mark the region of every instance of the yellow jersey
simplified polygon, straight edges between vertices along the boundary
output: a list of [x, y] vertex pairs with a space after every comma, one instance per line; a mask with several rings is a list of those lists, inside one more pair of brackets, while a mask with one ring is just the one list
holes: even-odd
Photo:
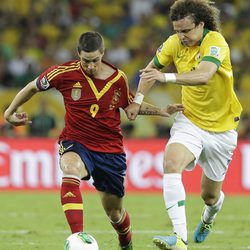
[[185, 109], [184, 114], [196, 125], [204, 130], [216, 132], [221, 132], [233, 129], [236, 129], [242, 109], [241, 105], [238, 100], [234, 91], [233, 84], [234, 84], [232, 68], [230, 60], [230, 50], [223, 36], [218, 32], [205, 29], [204, 30], [203, 38], [198, 46], [190, 47], [183, 46], [177, 34], [170, 36], [158, 49], [154, 58], [154, 65], [160, 69], [167, 66], [172, 62], [174, 63], [178, 73], [186, 73], [195, 69], [201, 61], [207, 61], [215, 63], [218, 68], [216, 72], [206, 85], [186, 86], [182, 86], [182, 102]]

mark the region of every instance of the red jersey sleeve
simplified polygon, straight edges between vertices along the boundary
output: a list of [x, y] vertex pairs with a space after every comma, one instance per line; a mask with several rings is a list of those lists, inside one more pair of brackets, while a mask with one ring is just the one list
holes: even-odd
[[[59, 66], [51, 66], [41, 74], [40, 75], [37, 79], [36, 84], [39, 90], [43, 91], [47, 90], [51, 88], [57, 88], [57, 85], [59, 85], [61, 81], [61, 74], [55, 75], [55, 71], [56, 73]], [[52, 77], [53, 75], [53, 79]]]

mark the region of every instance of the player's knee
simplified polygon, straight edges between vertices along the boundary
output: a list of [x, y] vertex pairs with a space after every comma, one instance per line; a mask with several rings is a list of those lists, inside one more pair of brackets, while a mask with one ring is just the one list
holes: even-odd
[[88, 175], [86, 168], [80, 157], [77, 153], [73, 152], [70, 151], [62, 155], [61, 159], [60, 160], [60, 165], [61, 169], [65, 175], [74, 175], [80, 178], [82, 178]]
[[78, 162], [76, 162], [68, 160], [63, 160], [62, 158], [60, 165], [61, 169], [63, 173], [63, 174], [68, 175], [74, 175], [78, 177], [81, 177], [82, 179], [83, 171], [84, 173], [83, 166]]
[[201, 196], [204, 201], [205, 204], [209, 206], [211, 206], [215, 204], [217, 202], [218, 198], [215, 194], [204, 192], [202, 192]]
[[164, 173], [179, 173], [180, 171], [178, 165], [176, 161], [172, 159], [168, 159], [170, 160], [165, 160], [164, 163], [163, 168], [164, 166]]
[[111, 221], [116, 222], [117, 222], [121, 219], [122, 215], [122, 210], [120, 209], [112, 208], [107, 211], [106, 212]]
[[75, 166], [64, 164], [66, 165], [61, 165], [61, 169], [64, 175], [72, 175], [76, 176], [80, 178], [81, 176], [80, 172], [81, 174], [81, 172], [78, 168], [74, 167]]

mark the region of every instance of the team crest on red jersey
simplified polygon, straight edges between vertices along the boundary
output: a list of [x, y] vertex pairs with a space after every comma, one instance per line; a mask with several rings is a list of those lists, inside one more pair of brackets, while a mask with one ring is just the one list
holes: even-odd
[[40, 87], [44, 90], [48, 89], [50, 85], [48, 81], [46, 76], [44, 76], [40, 81]]
[[121, 95], [121, 89], [117, 89], [119, 90], [114, 90], [114, 94], [112, 98], [111, 104], [109, 105], [109, 109], [111, 110], [115, 108], [116, 104], [119, 102]]
[[71, 96], [74, 101], [76, 101], [80, 99], [82, 90], [82, 86], [81, 86], [80, 82], [76, 82], [73, 86], [71, 93]]

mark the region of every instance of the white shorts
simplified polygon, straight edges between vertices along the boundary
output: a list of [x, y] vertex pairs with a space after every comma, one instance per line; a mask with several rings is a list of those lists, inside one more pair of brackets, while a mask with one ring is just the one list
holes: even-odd
[[176, 117], [172, 128], [170, 132], [171, 136], [169, 140], [167, 145], [174, 143], [179, 143], [184, 145], [195, 156], [195, 160], [186, 167], [186, 170], [193, 170], [197, 163], [201, 166], [205, 175], [210, 179], [214, 181], [223, 181], [233, 154], [234, 149], [236, 148], [238, 135], [236, 131], [232, 130], [224, 132], [212, 132], [206, 131], [198, 127], [191, 122], [186, 116], [179, 112]]

